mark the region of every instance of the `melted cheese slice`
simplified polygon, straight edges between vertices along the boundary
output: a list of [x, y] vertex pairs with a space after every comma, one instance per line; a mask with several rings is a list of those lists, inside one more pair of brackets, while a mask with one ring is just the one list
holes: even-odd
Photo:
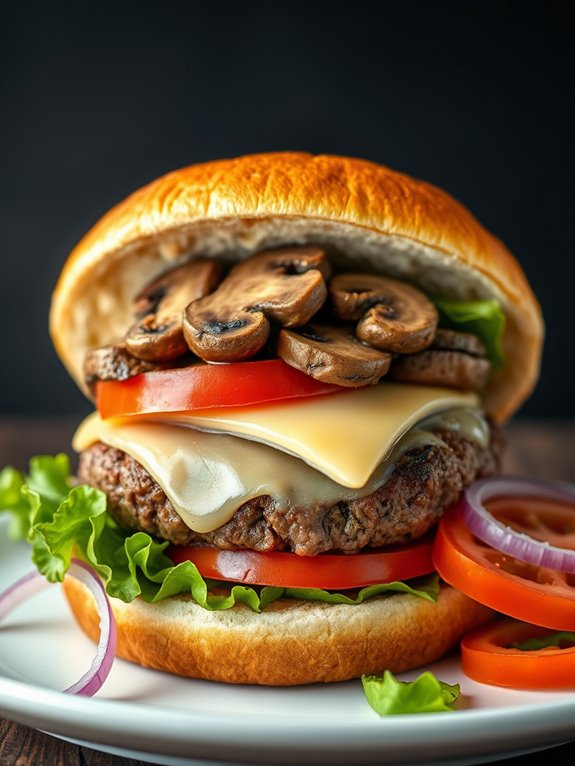
[[191, 414], [176, 414], [168, 420], [197, 429], [226, 433], [265, 443], [299, 458], [345, 487], [358, 488], [364, 486], [376, 468], [403, 434], [418, 422], [435, 413], [454, 408], [477, 408], [480, 400], [476, 394], [459, 392], [452, 389], [389, 383], [380, 384], [342, 393], [300, 400], [292, 400], [273, 405], [212, 410]]
[[[90, 415], [80, 426], [73, 440], [74, 449], [81, 452], [98, 441], [126, 452], [143, 466], [159, 484], [186, 525], [198, 532], [209, 532], [227, 522], [242, 504], [253, 498], [270, 494], [283, 508], [312, 506], [316, 503], [333, 504], [372, 494], [393, 471], [396, 460], [407, 450], [442, 441], [430, 431], [438, 427], [456, 430], [485, 447], [489, 428], [476, 409], [478, 397], [449, 390], [381, 384], [372, 388], [297, 402], [256, 408], [245, 408], [179, 418], [162, 423], [131, 419], [103, 421], [97, 414]], [[216, 431], [236, 429], [242, 438]]]
[[103, 421], [95, 412], [81, 424], [74, 437], [73, 446], [78, 452], [99, 441], [127, 453], [142, 465], [159, 484], [186, 525], [197, 532], [209, 532], [227, 522], [241, 505], [253, 498], [270, 494], [283, 507], [312, 505], [320, 500], [333, 504], [343, 500], [350, 500], [373, 491], [383, 478], [376, 475], [361, 491], [344, 488], [298, 459], [262, 444], [223, 434], [213, 434], [161, 423], [139, 422], [119, 424], [111, 420]]

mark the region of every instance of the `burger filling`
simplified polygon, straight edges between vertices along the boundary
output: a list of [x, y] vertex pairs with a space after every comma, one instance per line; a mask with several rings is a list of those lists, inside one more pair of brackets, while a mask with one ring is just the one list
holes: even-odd
[[488, 443], [482, 444], [455, 431], [437, 429], [432, 432], [436, 438], [432, 443], [409, 449], [387, 466], [392, 473], [376, 490], [362, 497], [324, 503], [317, 497], [309, 505], [293, 505], [269, 495], [260, 495], [242, 504], [229, 521], [209, 532], [195, 532], [186, 525], [159, 484], [141, 464], [124, 452], [99, 442], [82, 452], [78, 476], [82, 482], [103, 490], [109, 498], [109, 510], [123, 528], [144, 531], [177, 544], [199, 543], [212, 545], [222, 549], [289, 550], [301, 555], [311, 556], [333, 550], [353, 553], [365, 548], [405, 542], [420, 537], [433, 526], [444, 509], [457, 500], [462, 490], [477, 478], [494, 474], [498, 466], [499, 442], [496, 432], [491, 434]]
[[[480, 413], [478, 396], [498, 358], [497, 338], [481, 337], [473, 320], [462, 328], [451, 320], [449, 300], [434, 301], [412, 285], [375, 275], [348, 273], [333, 275], [325, 252], [320, 247], [292, 247], [260, 253], [235, 266], [225, 277], [215, 260], [188, 261], [156, 278], [133, 299], [134, 324], [116, 344], [88, 351], [84, 366], [86, 384], [95, 394], [103, 381], [127, 381], [137, 375], [194, 364], [227, 363], [278, 356], [298, 371], [348, 393], [325, 397], [321, 407], [295, 405], [285, 414], [282, 404], [235, 412], [180, 413], [176, 419], [161, 415], [141, 423], [134, 416], [114, 423], [95, 417], [80, 428], [75, 445], [81, 453], [78, 480], [105, 491], [113, 517], [126, 529], [141, 530], [180, 545], [199, 544], [225, 549], [283, 550], [310, 557], [327, 551], [357, 552], [362, 549], [407, 542], [422, 536], [471, 481], [498, 471], [499, 435]], [[378, 410], [366, 406], [367, 397], [377, 399]], [[413, 390], [404, 403], [397, 391]]]

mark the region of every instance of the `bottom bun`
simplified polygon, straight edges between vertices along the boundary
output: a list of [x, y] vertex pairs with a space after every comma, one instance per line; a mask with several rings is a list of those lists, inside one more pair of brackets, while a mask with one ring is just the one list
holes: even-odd
[[[397, 673], [429, 663], [446, 653], [465, 632], [489, 619], [492, 612], [449, 586], [443, 584], [437, 604], [405, 593], [376, 597], [356, 606], [340, 605], [280, 598], [258, 615], [242, 604], [229, 610], [212, 612], [204, 609], [187, 597], [173, 597], [152, 605], [139, 598], [129, 604], [111, 598], [118, 629], [117, 655], [140, 665], [190, 677], [230, 683], [286, 686], [347, 680], [364, 674], [381, 674], [385, 668]], [[93, 598], [84, 586], [71, 578], [66, 578], [64, 588], [76, 619], [90, 638], [97, 642], [99, 634], [99, 619]]]

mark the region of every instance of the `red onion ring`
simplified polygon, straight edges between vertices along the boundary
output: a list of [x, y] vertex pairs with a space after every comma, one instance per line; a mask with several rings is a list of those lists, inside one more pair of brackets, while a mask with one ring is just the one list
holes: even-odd
[[474, 535], [488, 545], [521, 561], [538, 566], [569, 573], [575, 573], [575, 550], [557, 547], [545, 541], [540, 541], [524, 533], [516, 531], [496, 519], [485, 507], [485, 501], [502, 497], [531, 497], [555, 500], [573, 505], [575, 519], [575, 493], [553, 483], [513, 477], [497, 477], [477, 481], [465, 490], [460, 506], [460, 511], [467, 526]]
[[[114, 660], [117, 636], [116, 625], [109, 600], [101, 581], [93, 569], [83, 561], [72, 559], [67, 574], [83, 583], [90, 591], [95, 599], [100, 619], [100, 637], [96, 654], [89, 670], [76, 682], [66, 689], [64, 693], [87, 696], [93, 696], [101, 687], [108, 676]], [[39, 572], [33, 571], [22, 577], [0, 594], [0, 622], [16, 607], [31, 596], [51, 585]]]

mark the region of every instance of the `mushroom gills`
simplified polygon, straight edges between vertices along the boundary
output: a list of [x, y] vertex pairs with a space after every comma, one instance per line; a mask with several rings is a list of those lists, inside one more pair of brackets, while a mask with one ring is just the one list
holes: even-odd
[[130, 353], [140, 359], [148, 361], [160, 361], [173, 359], [184, 354], [189, 350], [182, 330], [183, 312], [189, 302], [205, 296], [215, 288], [220, 278], [220, 267], [215, 260], [199, 259], [184, 263], [163, 273], [146, 286], [135, 298], [133, 304], [134, 313], [138, 320], [126, 333], [125, 342]]
[[133, 300], [135, 323], [126, 334], [124, 343], [91, 350], [85, 355], [84, 380], [93, 393], [97, 380], [125, 380], [138, 374], [189, 362], [193, 354], [207, 362], [237, 362], [268, 354], [281, 357], [289, 364], [315, 379], [347, 387], [359, 387], [374, 384], [389, 372], [392, 379], [408, 383], [446, 386], [466, 390], [479, 390], [486, 384], [491, 368], [483, 342], [475, 335], [438, 327], [438, 311], [426, 295], [409, 284], [375, 274], [344, 273], [333, 276], [324, 249], [316, 246], [292, 246], [260, 252], [233, 266], [222, 282], [219, 263], [207, 258], [186, 261], [154, 278]]
[[206, 361], [219, 362], [241, 361], [253, 357], [265, 346], [271, 331], [270, 321], [285, 327], [305, 325], [323, 305], [327, 297], [325, 279], [329, 274], [329, 266], [323, 249], [316, 247], [291, 247], [258, 253], [235, 266], [221, 284], [212, 294], [188, 304], [184, 313], [183, 331], [189, 348], [198, 356]]
[[360, 340], [380, 350], [403, 354], [421, 351], [432, 343], [437, 327], [438, 313], [434, 305], [423, 292], [406, 283], [378, 275], [355, 273], [345, 273], [334, 276], [330, 284], [330, 296], [334, 312], [340, 319], [357, 321], [356, 334]]

